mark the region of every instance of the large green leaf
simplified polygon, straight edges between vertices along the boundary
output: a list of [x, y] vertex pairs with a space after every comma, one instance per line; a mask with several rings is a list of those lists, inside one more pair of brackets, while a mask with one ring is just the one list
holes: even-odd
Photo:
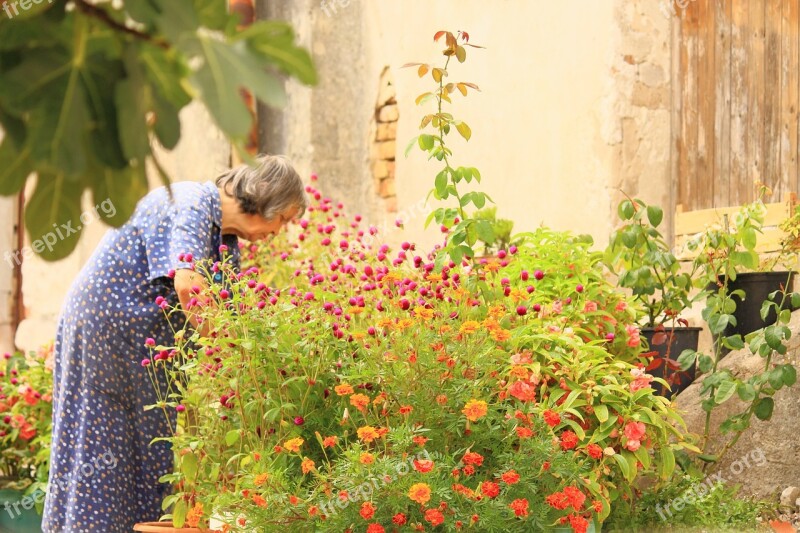
[[119, 136], [124, 154], [127, 158], [142, 161], [150, 152], [148, 128], [146, 121], [146, 115], [148, 111], [148, 88], [145, 83], [143, 74], [131, 47], [126, 50], [125, 65], [128, 78], [117, 83], [115, 91], [115, 100], [118, 117], [119, 129]]
[[24, 123], [12, 117], [0, 117], [0, 122], [4, 125], [5, 135], [0, 146], [0, 195], [7, 196], [15, 194], [21, 190], [27, 177], [33, 170], [29, 148], [19, 141], [24, 140]]
[[91, 185], [95, 207], [99, 205], [98, 215], [107, 224], [118, 228], [127, 221], [133, 213], [140, 198], [148, 193], [148, 182], [143, 166], [129, 167], [119, 170], [98, 165], [93, 171]]
[[285, 104], [286, 96], [281, 82], [264, 70], [264, 64], [249, 50], [244, 42], [229, 44], [205, 36], [197, 38], [202, 52], [203, 64], [190, 80], [197, 87], [205, 104], [221, 129], [232, 137], [241, 139], [248, 134], [251, 124], [251, 115], [241, 96], [236, 95], [241, 87], [246, 87], [252, 90], [256, 97], [265, 103], [274, 106], [281, 106]]
[[74, 183], [68, 182], [63, 174], [53, 174], [40, 171], [34, 192], [25, 208], [25, 222], [33, 250], [46, 260], [53, 261], [66, 257], [77, 245], [82, 228], [80, 218], [80, 200], [82, 189]]
[[310, 54], [304, 49], [295, 45], [295, 37], [291, 26], [283, 22], [275, 21], [260, 21], [253, 24], [238, 35], [237, 39], [245, 40], [255, 52], [266, 57], [269, 61], [288, 74], [296, 77], [302, 82], [308, 85], [314, 85], [319, 81]]

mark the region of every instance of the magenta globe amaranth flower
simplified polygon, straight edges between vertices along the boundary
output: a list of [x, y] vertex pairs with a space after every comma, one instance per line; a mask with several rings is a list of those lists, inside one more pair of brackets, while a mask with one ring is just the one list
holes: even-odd
[[294, 424], [299, 426], [304, 424], [305, 420], [304, 419], [302, 416], [298, 416], [294, 418]]
[[534, 276], [536, 280], [540, 280], [544, 278], [544, 272], [540, 270], [537, 270], [534, 272]]
[[175, 407], [177, 408], [175, 408], [177, 412], [184, 412], [186, 409], [184, 405], [180, 404]]
[[521, 305], [516, 308], [516, 311], [519, 316], [525, 316], [527, 313], [527, 308], [523, 305]]

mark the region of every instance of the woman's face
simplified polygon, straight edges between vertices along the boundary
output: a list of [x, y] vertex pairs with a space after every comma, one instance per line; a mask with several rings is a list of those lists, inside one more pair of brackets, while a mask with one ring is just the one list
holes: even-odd
[[241, 214], [235, 224], [230, 228], [230, 232], [245, 240], [253, 242], [262, 240], [276, 236], [283, 228], [283, 227], [297, 215], [297, 208], [292, 208], [269, 220], [260, 215], [245, 214]]

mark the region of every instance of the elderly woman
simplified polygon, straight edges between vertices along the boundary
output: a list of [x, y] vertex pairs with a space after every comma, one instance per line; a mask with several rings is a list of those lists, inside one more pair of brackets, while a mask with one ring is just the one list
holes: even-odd
[[[173, 454], [167, 443], [150, 441], [168, 431], [163, 413], [143, 408], [156, 402], [153, 386], [140, 362], [148, 356], [145, 340], [152, 337], [160, 344], [172, 344], [171, 332], [186, 325], [183, 317], [168, 318], [154, 302], [159, 295], [185, 309], [194, 287], [205, 283], [203, 276], [193, 270], [194, 263], [201, 260], [231, 260], [238, 267], [238, 237], [252, 242], [277, 234], [288, 221], [302, 215], [308, 203], [300, 177], [282, 156], [265, 156], [256, 167], [241, 166], [219, 176], [214, 183], [178, 183], [151, 192], [138, 205], [130, 220], [121, 228], [109, 231], [74, 283], [66, 299], [58, 327], [55, 350], [53, 433], [49, 485], [43, 522], [44, 532], [130, 532], [136, 522], [159, 519], [162, 500], [171, 487], [158, 479], [172, 470]], [[200, 333], [205, 335], [208, 325], [204, 323]]]

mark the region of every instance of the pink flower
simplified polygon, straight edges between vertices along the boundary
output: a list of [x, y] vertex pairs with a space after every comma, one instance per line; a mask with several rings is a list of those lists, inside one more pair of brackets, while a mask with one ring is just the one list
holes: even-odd
[[623, 301], [620, 301], [615, 307], [615, 311], [620, 312], [626, 310], [627, 306], [627, 303]]
[[626, 444], [626, 448], [631, 451], [633, 452], [637, 451], [640, 447], [642, 443], [638, 440], [633, 439], [629, 439]]
[[640, 440], [644, 437], [646, 430], [645, 424], [641, 422], [628, 422], [624, 429], [624, 434], [628, 439], [633, 440]]
[[584, 312], [586, 313], [593, 312], [597, 311], [598, 307], [597, 303], [593, 301], [587, 301], [584, 306]]
[[632, 382], [630, 386], [631, 392], [635, 393], [639, 390], [649, 387], [652, 380], [652, 376], [647, 375], [638, 377]]
[[525, 364], [529, 364], [533, 362], [532, 361], [530, 353], [517, 353], [511, 356], [511, 363], [519, 365]]
[[625, 327], [627, 335], [628, 335], [627, 346], [632, 348], [640, 346], [640, 342], [639, 330], [637, 326], [631, 325], [628, 325]]

